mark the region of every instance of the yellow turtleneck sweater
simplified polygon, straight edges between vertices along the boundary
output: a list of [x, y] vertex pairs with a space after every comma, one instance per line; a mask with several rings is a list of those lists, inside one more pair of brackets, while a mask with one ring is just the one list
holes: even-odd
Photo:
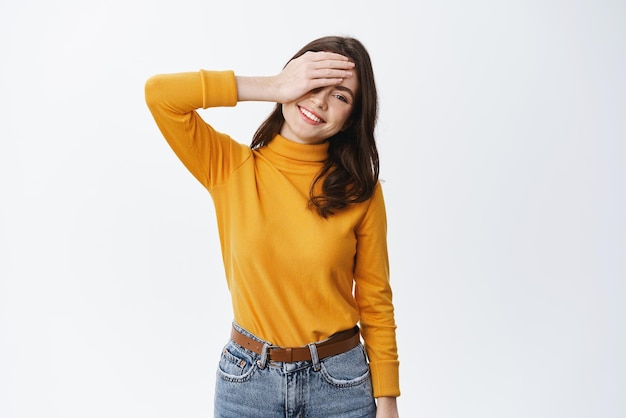
[[336, 332], [350, 328], [359, 322], [371, 366], [374, 396], [399, 396], [398, 362], [386, 240], [386, 216], [382, 191], [379, 183], [371, 200], [350, 207], [324, 219], [308, 206], [310, 185], [327, 157], [328, 143], [309, 145], [292, 142], [278, 135], [267, 146], [254, 150], [215, 130], [201, 119], [195, 109], [222, 106], [235, 106], [237, 102], [236, 80], [232, 71], [204, 71], [154, 76], [146, 84], [146, 101], [161, 132], [182, 162], [210, 193], [215, 205], [226, 278], [231, 295], [235, 322], [259, 337], [276, 345], [293, 347], [324, 339]]

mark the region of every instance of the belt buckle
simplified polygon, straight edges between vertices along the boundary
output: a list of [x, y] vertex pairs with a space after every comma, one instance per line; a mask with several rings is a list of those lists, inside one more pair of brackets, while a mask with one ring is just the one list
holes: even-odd
[[272, 361], [271, 354], [272, 349], [276, 347], [268, 344], [264, 344], [262, 348], [260, 353], [261, 357], [257, 362], [257, 363], [261, 369], [264, 369], [267, 363], [271, 361]]
[[[293, 355], [293, 351], [291, 347], [273, 346], [268, 346], [267, 356], [270, 361], [281, 362], [285, 362], [290, 363], [294, 361]], [[273, 358], [272, 353], [275, 353], [280, 358]]]
[[276, 361], [272, 359], [272, 352], [277, 350], [281, 348], [278, 346], [268, 344], [268, 345], [265, 346], [265, 351], [261, 353], [262, 355], [266, 356], [267, 360], [270, 361]]

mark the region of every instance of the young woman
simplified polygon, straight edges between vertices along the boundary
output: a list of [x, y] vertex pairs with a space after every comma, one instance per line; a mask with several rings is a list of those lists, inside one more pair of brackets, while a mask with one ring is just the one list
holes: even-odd
[[[231, 338], [223, 350], [218, 369], [215, 398], [215, 417], [295, 417], [396, 417], [399, 383], [394, 314], [388, 267], [385, 206], [378, 176], [379, 164], [374, 132], [377, 115], [377, 94], [369, 54], [358, 40], [345, 37], [323, 37], [304, 46], [276, 76], [242, 77], [231, 71], [207, 71], [153, 76], [146, 84], [146, 100], [160, 130], [181, 161], [206, 188], [214, 201], [227, 282], [232, 300], [234, 318]], [[204, 122], [195, 109], [235, 105], [240, 101], [266, 101], [278, 104], [255, 134], [251, 146], [242, 145]]]

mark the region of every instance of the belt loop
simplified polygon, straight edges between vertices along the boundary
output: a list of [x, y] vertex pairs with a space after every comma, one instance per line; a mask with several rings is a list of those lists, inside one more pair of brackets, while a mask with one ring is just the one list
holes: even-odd
[[321, 369], [319, 357], [318, 356], [317, 347], [315, 343], [311, 343], [307, 345], [309, 349], [310, 350], [313, 367], [316, 372], [320, 370]]
[[264, 369], [265, 368], [267, 364], [269, 351], [270, 347], [268, 343], [265, 343], [264, 342], [260, 360], [256, 361], [260, 369]]

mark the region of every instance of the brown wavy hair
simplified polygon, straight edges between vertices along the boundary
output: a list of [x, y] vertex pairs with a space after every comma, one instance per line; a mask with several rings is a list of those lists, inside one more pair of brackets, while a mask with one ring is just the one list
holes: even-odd
[[[315, 207], [319, 215], [325, 218], [351, 204], [366, 201], [372, 196], [378, 180], [379, 172], [379, 156], [375, 141], [374, 132], [378, 114], [378, 100], [373, 71], [369, 54], [361, 42], [351, 37], [329, 36], [314, 40], [305, 46], [292, 57], [290, 61], [309, 51], [318, 52], [322, 51], [338, 53], [347, 57], [355, 64], [355, 71], [360, 84], [351, 114], [349, 127], [327, 139], [329, 143], [328, 157], [323, 167], [313, 181], [310, 188], [310, 204]], [[251, 148], [255, 149], [267, 145], [280, 131], [284, 122], [282, 104], [278, 104], [254, 134]], [[314, 195], [314, 186], [322, 180], [321, 194]]]

